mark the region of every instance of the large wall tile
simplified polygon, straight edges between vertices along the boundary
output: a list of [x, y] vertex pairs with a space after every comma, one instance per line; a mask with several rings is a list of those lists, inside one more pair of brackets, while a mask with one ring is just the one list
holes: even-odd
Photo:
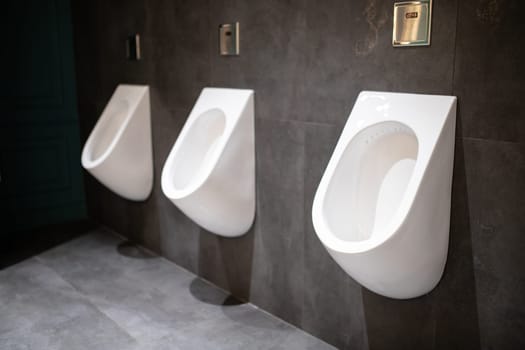
[[238, 298], [249, 301], [251, 289], [253, 263], [254, 239], [254, 226], [247, 233], [242, 236], [233, 238], [225, 238], [201, 229], [199, 237], [199, 266], [198, 271], [200, 276], [229, 291]]
[[259, 119], [256, 124], [257, 176], [257, 211], [254, 242], [255, 246], [252, 267], [252, 278], [250, 299], [253, 303], [294, 324], [299, 324], [301, 319], [304, 282], [303, 260], [304, 240], [303, 204], [304, 142], [304, 129], [300, 124], [289, 122]]
[[190, 271], [197, 274], [199, 270], [199, 238], [200, 228], [188, 218], [168, 199], [164, 197], [160, 197], [157, 204], [159, 209], [160, 221], [160, 248], [162, 255]]
[[472, 231], [472, 241], [477, 292], [481, 341], [483, 349], [516, 349], [525, 347], [525, 340], [523, 333], [525, 326], [525, 276], [522, 271], [525, 264], [525, 238], [523, 234], [525, 230], [525, 182], [525, 149], [522, 144], [465, 139], [464, 143], [466, 163], [467, 181]]
[[459, 18], [454, 83], [454, 93], [460, 98], [461, 122], [464, 136], [496, 140], [525, 141], [525, 114], [520, 96], [525, 96], [525, 70], [522, 65], [525, 60], [525, 45], [523, 45], [523, 36], [525, 32], [525, 23], [522, 15], [525, 8], [524, 2], [519, 0], [500, 1], [496, 0], [459, 1]]
[[[302, 77], [305, 73], [307, 57], [308, 53], [304, 45], [307, 41], [305, 16], [304, 12], [305, 0], [280, 1], [276, 0], [266, 1], [251, 1], [233, 0], [229, 2], [215, 1], [211, 3], [211, 11], [214, 15], [211, 19], [212, 38], [211, 43], [211, 74], [213, 78], [212, 82], [216, 84], [225, 84], [229, 86], [255, 89], [257, 95], [256, 112], [256, 118], [263, 118], [285, 120], [300, 119], [300, 111], [295, 104], [296, 87], [301, 84]], [[218, 34], [217, 29], [220, 23], [240, 21], [240, 57], [219, 57], [217, 48]]]
[[157, 87], [160, 99], [164, 105], [171, 109], [180, 108], [188, 109], [192, 107], [202, 87], [208, 84], [209, 78], [209, 36], [208, 0], [186, 1], [155, 1], [146, 3], [146, 41], [144, 49], [144, 60], [154, 68], [151, 77], [151, 83]]
[[392, 39], [392, 20], [393, 6], [392, 2], [373, 0], [346, 1], [342, 0], [330, 0], [322, 3], [310, 1], [307, 10], [307, 19], [306, 40], [303, 45], [307, 47], [307, 69], [298, 86], [297, 99], [294, 104], [301, 109], [302, 120], [340, 124], [344, 123], [359, 92], [363, 90], [450, 94], [452, 89], [452, 81], [455, 38], [454, 27], [456, 19], [456, 1], [434, 2], [434, 9], [432, 43], [431, 47], [415, 48], [393, 48], [391, 43]]

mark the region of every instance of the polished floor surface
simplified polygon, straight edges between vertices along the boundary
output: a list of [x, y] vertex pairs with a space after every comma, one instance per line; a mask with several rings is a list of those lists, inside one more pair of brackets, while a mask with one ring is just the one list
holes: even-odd
[[100, 229], [0, 271], [0, 350], [26, 349], [67, 350], [87, 349], [91, 350], [100, 349], [122, 350], [133, 349], [200, 349], [334, 349], [329, 345], [294, 327], [257, 309], [253, 305], [240, 303], [226, 293], [165, 259], [148, 253], [125, 243], [119, 238]]

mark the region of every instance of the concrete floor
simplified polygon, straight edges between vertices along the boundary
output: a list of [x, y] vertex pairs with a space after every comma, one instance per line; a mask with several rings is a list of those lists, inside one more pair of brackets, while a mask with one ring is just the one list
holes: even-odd
[[334, 349], [324, 342], [282, 321], [259, 310], [252, 305], [240, 303], [226, 293], [165, 259], [124, 244], [120, 238], [102, 230], [96, 230], [88, 234], [0, 271], [0, 350], [27, 349], [66, 350], [89, 349], [125, 350], [130, 349], [199, 349]]

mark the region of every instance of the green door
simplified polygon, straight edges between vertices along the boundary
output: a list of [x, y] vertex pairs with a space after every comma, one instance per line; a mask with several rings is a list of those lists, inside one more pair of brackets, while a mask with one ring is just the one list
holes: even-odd
[[30, 229], [49, 224], [81, 219], [86, 216], [80, 160], [80, 139], [76, 106], [71, 17], [69, 0], [17, 0], [4, 2], [0, 24], [2, 40], [0, 51], [0, 214], [0, 239], [16, 231]]

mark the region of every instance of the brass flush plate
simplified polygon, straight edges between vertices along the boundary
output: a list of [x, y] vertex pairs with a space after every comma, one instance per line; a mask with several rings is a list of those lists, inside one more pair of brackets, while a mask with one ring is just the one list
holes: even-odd
[[235, 22], [237, 23], [221, 24], [219, 27], [219, 54], [222, 56], [235, 56], [239, 55], [239, 22]]
[[416, 46], [430, 46], [431, 22], [432, 0], [421, 0], [419, 1], [407, 1], [394, 3], [393, 39], [393, 47]]

